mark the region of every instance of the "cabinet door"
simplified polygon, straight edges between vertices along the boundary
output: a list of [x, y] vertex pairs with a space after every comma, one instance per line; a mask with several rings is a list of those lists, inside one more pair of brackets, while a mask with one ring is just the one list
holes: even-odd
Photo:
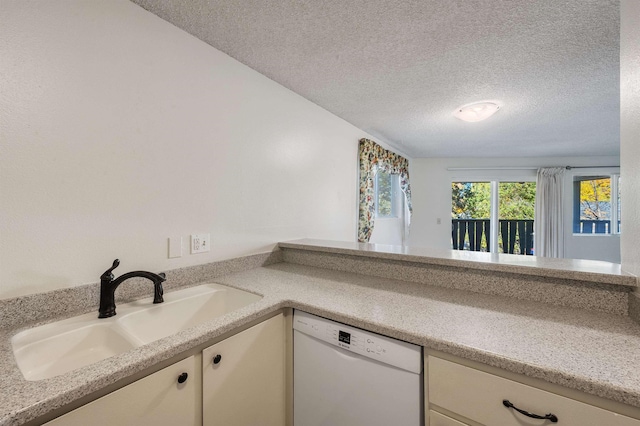
[[[115, 425], [124, 426], [154, 425], [155, 426], [196, 425], [200, 424], [200, 417], [196, 410], [200, 407], [196, 400], [199, 396], [199, 381], [196, 377], [196, 359], [192, 356], [109, 394], [49, 422], [47, 426], [111, 426]], [[179, 383], [178, 378], [185, 372], [188, 376], [183, 383]]]
[[203, 350], [203, 424], [209, 426], [283, 426], [285, 422], [285, 351], [284, 318], [281, 314]]
[[466, 424], [458, 421], [442, 414], [432, 410], [429, 411], [430, 422], [430, 426], [467, 426]]

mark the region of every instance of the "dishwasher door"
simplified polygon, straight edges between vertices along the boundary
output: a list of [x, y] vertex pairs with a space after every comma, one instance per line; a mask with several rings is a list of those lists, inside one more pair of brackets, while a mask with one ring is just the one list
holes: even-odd
[[[388, 426], [392, 425], [405, 426], [420, 426], [423, 418], [421, 361], [419, 372], [411, 371], [382, 362], [309, 335], [294, 329], [294, 426]], [[366, 341], [362, 330], [358, 330], [358, 340]], [[346, 326], [331, 322], [342, 331]], [[383, 337], [372, 333], [365, 336], [376, 336], [377, 342]], [[352, 330], [350, 339], [353, 343], [354, 334]], [[421, 348], [417, 354], [421, 359]], [[398, 342], [408, 346], [405, 342]]]

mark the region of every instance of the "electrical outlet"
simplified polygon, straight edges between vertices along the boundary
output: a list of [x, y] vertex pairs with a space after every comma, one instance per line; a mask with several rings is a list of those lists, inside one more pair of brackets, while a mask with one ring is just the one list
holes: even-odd
[[191, 254], [206, 252], [210, 251], [210, 234], [191, 234]]

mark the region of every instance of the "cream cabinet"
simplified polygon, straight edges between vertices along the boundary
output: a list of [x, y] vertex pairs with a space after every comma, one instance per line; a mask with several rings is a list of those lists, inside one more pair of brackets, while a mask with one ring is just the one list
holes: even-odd
[[430, 426], [469, 426], [466, 424], [461, 422], [444, 415], [434, 410], [429, 411]]
[[[429, 426], [457, 426], [466, 424], [492, 426], [524, 426], [547, 425], [570, 426], [640, 426], [639, 420], [563, 396], [483, 371], [430, 355], [428, 359], [428, 370], [427, 385]], [[536, 419], [516, 410], [516, 408], [531, 414], [547, 417], [547, 419]], [[461, 417], [460, 421], [450, 418], [449, 414]]]
[[48, 426], [111, 426], [115, 425], [124, 426], [155, 425], [153, 426], [199, 425], [201, 417], [199, 412], [200, 380], [196, 375], [198, 370], [196, 357], [192, 356], [174, 364], [87, 404], [47, 423]]
[[216, 344], [204, 350], [202, 354], [203, 388], [203, 425], [208, 426], [284, 426], [285, 422], [285, 325], [284, 316], [280, 314]]
[[207, 348], [203, 351], [132, 383], [46, 423], [49, 426], [128, 426], [152, 425], [157, 426], [198, 426], [203, 424], [209, 426], [285, 426], [286, 411], [286, 323], [283, 313], [267, 320]]

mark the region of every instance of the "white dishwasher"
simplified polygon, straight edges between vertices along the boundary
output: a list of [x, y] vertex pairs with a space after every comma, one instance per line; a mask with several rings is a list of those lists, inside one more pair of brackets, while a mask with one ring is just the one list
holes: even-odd
[[294, 316], [294, 426], [391, 426], [418, 426], [422, 424], [423, 415], [422, 392], [422, 348], [418, 346], [355, 328], [296, 310]]

